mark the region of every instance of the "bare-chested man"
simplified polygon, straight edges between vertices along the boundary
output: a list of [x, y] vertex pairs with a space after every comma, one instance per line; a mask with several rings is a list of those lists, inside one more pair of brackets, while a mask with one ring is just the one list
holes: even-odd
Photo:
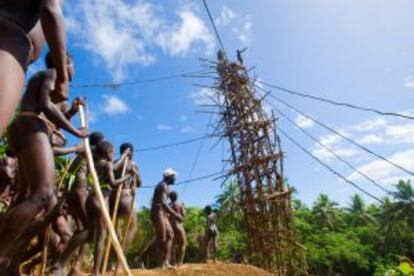
[[[122, 233], [120, 226], [121, 220], [127, 221], [130, 217], [130, 224], [123, 248], [126, 252], [130, 244], [133, 240], [137, 231], [137, 221], [135, 213], [134, 202], [133, 202], [136, 189], [141, 186], [141, 178], [137, 164], [133, 160], [134, 146], [130, 143], [123, 143], [120, 147], [121, 159], [128, 150], [128, 159], [125, 170], [130, 176], [126, 181], [122, 183], [122, 189], [118, 209], [116, 226], [118, 226], [118, 234]], [[110, 213], [113, 214], [114, 207], [118, 188], [111, 193], [110, 206]], [[117, 178], [121, 178], [125, 163], [125, 159], [122, 165], [115, 171], [115, 175]], [[115, 269], [113, 259], [114, 261], [115, 255], [112, 247], [110, 265], [108, 268]], [[118, 159], [117, 163], [119, 163]]]
[[67, 95], [67, 86], [69, 80], [66, 67], [67, 63], [66, 58], [66, 38], [64, 24], [64, 19], [61, 8], [62, 0], [0, 0], [0, 136], [2, 135], [14, 114], [17, 105], [20, 99], [21, 94], [24, 84], [26, 67], [37, 58], [42, 50], [46, 40], [51, 50], [53, 58], [56, 64], [56, 70], [54, 78], [54, 93], [56, 98], [60, 100], [66, 99]]
[[172, 169], [166, 169], [163, 174], [163, 180], [156, 187], [154, 191], [152, 202], [151, 211], [151, 219], [155, 230], [156, 236], [156, 241], [161, 251], [162, 257], [162, 268], [172, 268], [170, 262], [172, 250], [172, 244], [174, 237], [174, 233], [170, 223], [168, 215], [177, 220], [181, 221], [182, 219], [181, 215], [174, 211], [167, 203], [168, 196], [169, 190], [169, 185], [173, 185], [175, 182], [177, 173]]
[[[178, 220], [170, 215], [170, 221], [172, 228], [174, 232], [174, 240], [172, 260], [174, 260], [173, 265], [177, 265], [178, 268], [182, 266], [184, 260], [187, 243], [186, 237], [186, 233], [183, 225], [182, 220]], [[174, 191], [169, 194], [170, 201], [171, 201], [170, 205], [171, 209], [172, 209], [184, 219], [185, 215], [185, 208], [183, 203], [177, 202], [178, 196], [177, 192]]]
[[[21, 113], [9, 128], [8, 133], [9, 145], [18, 158], [21, 176], [19, 185], [27, 190], [27, 196], [17, 205], [8, 212], [0, 227], [0, 263], [4, 269], [10, 260], [10, 250], [16, 246], [15, 242], [27, 231], [34, 227], [35, 218], [38, 223], [47, 216], [55, 206], [57, 202], [54, 192], [55, 172], [54, 156], [50, 141], [51, 129], [47, 126], [50, 122], [80, 138], [87, 137], [87, 129], [77, 129], [71, 124], [56, 105], [55, 86], [57, 75], [56, 70], [50, 69], [36, 74], [31, 78], [21, 104]], [[71, 79], [73, 70], [73, 61], [68, 57], [67, 73]], [[39, 230], [32, 230], [31, 235], [37, 234]]]
[[[103, 194], [108, 208], [110, 196], [112, 191], [118, 189], [120, 185], [130, 178], [131, 176], [130, 172], [127, 172], [126, 175], [117, 179], [115, 177], [114, 170], [120, 169], [114, 167], [113, 160], [114, 149], [112, 144], [107, 141], [101, 141], [96, 147], [96, 168], [101, 184]], [[99, 275], [102, 263], [106, 236], [107, 232], [105, 223], [98, 203], [95, 196], [93, 202], [93, 209], [96, 210], [95, 215], [95, 245], [94, 262], [93, 275]], [[125, 150], [129, 155], [129, 148]]]
[[[118, 219], [125, 219], [130, 218], [131, 212], [135, 213], [134, 206], [134, 195], [136, 192], [136, 188], [139, 188], [141, 185], [141, 177], [139, 173], [139, 169], [137, 165], [133, 160], [133, 156], [134, 148], [132, 144], [128, 143], [125, 143], [120, 146], [120, 152], [123, 156], [127, 150], [129, 152], [128, 157], [128, 162], [126, 168], [126, 173], [131, 176], [123, 183], [123, 188], [120, 199], [118, 211]], [[125, 250], [133, 239], [137, 230], [137, 225], [136, 216], [133, 214], [130, 227], [126, 240], [125, 246]], [[116, 178], [121, 178], [122, 174], [123, 166], [120, 166], [115, 172]], [[111, 206], [114, 203], [115, 191], [112, 194]]]
[[218, 228], [216, 223], [217, 217], [212, 208], [209, 204], [205, 208], [205, 212], [207, 217], [207, 221], [203, 240], [203, 244], [202, 253], [203, 261], [206, 262], [208, 258], [209, 252], [210, 246], [213, 252], [213, 260], [215, 263], [217, 259], [218, 241], [218, 237], [219, 233]]
[[[94, 236], [97, 242], [95, 247], [93, 275], [98, 275], [101, 266], [103, 250], [106, 233], [106, 226], [103, 220], [100, 206], [98, 200], [93, 191], [91, 191], [86, 202], [86, 215], [82, 214], [83, 210], [76, 210], [80, 216], [84, 216], [84, 229], [73, 236], [63, 253], [55, 257], [52, 263], [51, 275], [66, 276], [65, 269], [75, 251], [81, 246], [94, 240]], [[114, 170], [118, 170], [122, 165], [126, 157], [130, 154], [130, 150], [126, 150], [120, 159], [116, 162], [112, 164], [113, 156], [113, 148], [112, 144], [106, 141], [93, 141], [94, 139], [98, 140], [102, 138], [98, 135], [91, 140], [90, 143], [98, 142], [94, 148], [94, 157], [96, 164], [96, 168], [101, 182], [103, 195], [108, 206], [111, 189], [116, 187], [131, 176], [128, 174], [123, 178], [119, 179], [115, 179]], [[76, 201], [82, 202], [84, 194], [81, 189], [79, 195], [74, 196], [79, 197]], [[79, 179], [81, 186], [87, 184], [81, 179]]]

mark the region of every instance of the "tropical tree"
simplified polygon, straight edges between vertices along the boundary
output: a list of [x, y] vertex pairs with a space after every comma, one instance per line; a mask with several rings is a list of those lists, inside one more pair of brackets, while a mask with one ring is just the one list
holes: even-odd
[[216, 205], [219, 209], [222, 214], [231, 214], [239, 207], [240, 189], [236, 181], [229, 181], [223, 184], [223, 192], [216, 197]]
[[4, 138], [0, 138], [0, 157], [2, 157], [6, 151], [7, 145], [7, 140]]
[[366, 207], [365, 203], [363, 199], [360, 195], [356, 194], [351, 197], [351, 202], [349, 206], [350, 207], [345, 208], [349, 213], [351, 217], [351, 223], [357, 226], [360, 225], [365, 225], [369, 223], [376, 223], [376, 219], [375, 218], [372, 214], [368, 213]]
[[406, 181], [400, 180], [398, 184], [396, 185], [397, 191], [392, 194], [395, 200], [393, 207], [394, 215], [396, 219], [400, 219], [406, 221], [408, 226], [414, 231], [414, 190], [411, 184], [410, 180]]
[[320, 194], [313, 206], [313, 212], [317, 221], [318, 222], [320, 226], [325, 227], [331, 230], [335, 229], [338, 221], [338, 216], [336, 206], [339, 204], [330, 200], [329, 197], [325, 194]]

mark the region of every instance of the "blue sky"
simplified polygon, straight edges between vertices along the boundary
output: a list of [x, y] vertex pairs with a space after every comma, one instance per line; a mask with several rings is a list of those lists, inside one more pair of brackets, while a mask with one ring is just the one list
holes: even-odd
[[[249, 47], [245, 59], [249, 66], [256, 66], [255, 73], [263, 80], [285, 87], [338, 100], [395, 112], [411, 112], [414, 99], [414, 18], [412, 14], [414, 2], [407, 0], [389, 1], [367, 0], [334, 1], [330, 0], [300, 1], [264, 0], [254, 1], [208, 1], [228, 52], [232, 55], [237, 48]], [[75, 58], [77, 73], [73, 82], [79, 84], [148, 79], [201, 70], [199, 57], [213, 57], [217, 47], [201, 1], [177, 0], [166, 1], [106, 0], [77, 1], [65, 5], [65, 15], [67, 20], [69, 49]], [[205, 102], [209, 92], [194, 85], [207, 81], [179, 78], [171, 80], [121, 87], [117, 89], [93, 88], [73, 88], [70, 96], [86, 95], [89, 102], [93, 129], [102, 131], [117, 146], [125, 140], [143, 148], [204, 136], [209, 116], [198, 112], [198, 104]], [[283, 94], [275, 94], [302, 110], [359, 142], [409, 169], [414, 170], [414, 127], [411, 121], [379, 116], [373, 114], [335, 107]], [[201, 142], [194, 143], [158, 151], [142, 152], [135, 157], [142, 171], [144, 185], [156, 185], [165, 167], [173, 167], [180, 173], [179, 180], [205, 175], [222, 170], [222, 159], [227, 157], [228, 144], [208, 140], [202, 146], [200, 157], [192, 174], [190, 172]], [[288, 141], [282, 141], [286, 156], [286, 173], [290, 181], [298, 190], [297, 197], [311, 204], [319, 192], [327, 193], [336, 201], [346, 205], [354, 189], [318, 165]], [[327, 145], [373, 178], [392, 189], [392, 182], [408, 176], [353, 147], [282, 106], [276, 105]], [[382, 192], [336, 161], [325, 151], [310, 141], [281, 118], [279, 125], [303, 145], [343, 174], [376, 195], [382, 196]], [[212, 202], [221, 189], [219, 181], [207, 180], [176, 187], [184, 202], [190, 206], [201, 206]], [[152, 191], [141, 189], [138, 194], [138, 206], [149, 205]], [[32, 71], [39, 69], [42, 65], [38, 63], [33, 66]]]

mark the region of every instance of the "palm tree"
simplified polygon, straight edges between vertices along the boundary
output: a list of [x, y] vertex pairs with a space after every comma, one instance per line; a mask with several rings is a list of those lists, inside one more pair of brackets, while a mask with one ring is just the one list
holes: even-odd
[[240, 189], [236, 181], [230, 181], [223, 184], [224, 188], [224, 189], [222, 193], [216, 197], [216, 206], [217, 204], [221, 212], [227, 214], [231, 214], [238, 207], [239, 203], [240, 193]]
[[313, 212], [316, 217], [317, 220], [322, 227], [326, 227], [331, 230], [335, 229], [336, 225], [338, 221], [337, 210], [335, 207], [339, 204], [330, 200], [326, 194], [320, 194], [313, 206]]
[[397, 191], [393, 193], [393, 196], [395, 201], [392, 208], [396, 218], [406, 221], [408, 226], [412, 229], [414, 229], [414, 190], [411, 184], [410, 180], [406, 181], [400, 180], [398, 184], [396, 185]]
[[401, 238], [406, 230], [406, 226], [403, 220], [399, 219], [398, 215], [396, 212], [396, 203], [391, 200], [391, 199], [387, 197], [383, 201], [381, 208], [382, 212], [379, 216], [379, 221], [380, 229], [384, 234], [384, 239], [382, 242], [381, 249], [383, 252], [387, 252], [394, 248], [400, 248], [402, 243], [402, 239]]
[[350, 206], [346, 209], [350, 214], [352, 216], [352, 220], [355, 225], [360, 225], [370, 223], [376, 223], [375, 219], [372, 215], [367, 212], [365, 203], [363, 199], [360, 195], [356, 194], [354, 194], [351, 198], [351, 202]]

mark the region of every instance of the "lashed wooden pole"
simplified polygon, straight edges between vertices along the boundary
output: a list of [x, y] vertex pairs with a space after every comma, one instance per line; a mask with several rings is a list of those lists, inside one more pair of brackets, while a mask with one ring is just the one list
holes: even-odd
[[[123, 182], [118, 188], [114, 204], [114, 207], [112, 215], [112, 225], [116, 225], [120, 199], [123, 187]], [[102, 274], [106, 273], [107, 268], [108, 264], [112, 240], [110, 236], [108, 236], [106, 245], [104, 253], [104, 256], [102, 268]], [[121, 177], [125, 176], [127, 166], [129, 158], [126, 158], [123, 165]]]
[[[95, 168], [92, 154], [89, 142], [89, 138], [84, 138], [83, 140], [85, 147], [85, 151], [87, 159], [88, 164], [93, 178], [93, 183], [94, 189], [100, 205], [105, 224], [113, 241], [115, 251], [119, 260], [122, 265], [125, 272], [128, 276], [132, 276], [131, 272], [129, 268], [121, 246], [116, 234], [114, 226], [111, 221], [108, 210], [107, 210], [104, 198], [101, 189], [98, 176]], [[81, 122], [81, 126], [84, 127], [87, 125], [84, 108], [81, 104], [79, 107], [80, 118]]]

